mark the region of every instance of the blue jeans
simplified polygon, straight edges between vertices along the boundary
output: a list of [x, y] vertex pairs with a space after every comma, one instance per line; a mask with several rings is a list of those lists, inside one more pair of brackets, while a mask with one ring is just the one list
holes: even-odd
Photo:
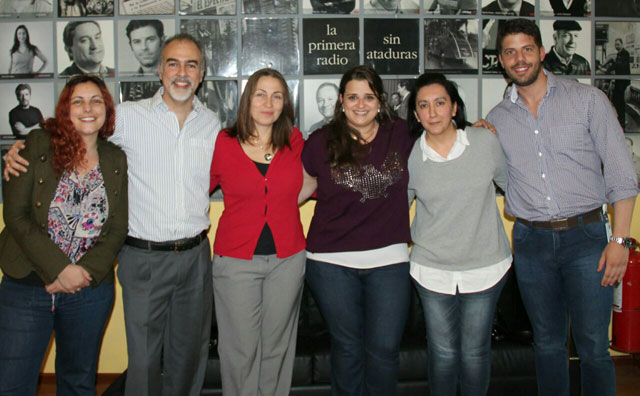
[[105, 324], [113, 304], [114, 292], [114, 284], [100, 284], [97, 288], [87, 287], [74, 294], [55, 293], [55, 309], [52, 303], [52, 296], [42, 287], [20, 284], [4, 277], [0, 285], [0, 396], [14, 395], [18, 396], [35, 395], [40, 368], [53, 331], [55, 333], [56, 347], [55, 370], [58, 396], [75, 395], [95, 395], [95, 381], [99, 349]]
[[426, 325], [428, 354], [428, 373], [430, 393], [433, 396], [456, 396], [459, 382], [462, 396], [477, 396], [486, 395], [489, 386], [491, 370], [491, 331], [496, 305], [507, 278], [506, 274], [498, 283], [485, 291], [452, 295], [444, 294], [431, 291], [414, 282], [422, 303]]
[[399, 357], [399, 348], [408, 312], [410, 293], [409, 263], [394, 264], [377, 268], [362, 270], [307, 259], [306, 278], [310, 290], [329, 329], [331, 337], [331, 372], [332, 396], [358, 396], [367, 395], [392, 396], [397, 394], [397, 388]]
[[544, 396], [548, 395], [559, 396], [569, 395], [568, 357], [566, 345], [569, 314], [573, 337], [580, 357], [582, 390], [584, 395], [615, 396], [615, 379], [614, 366], [608, 350], [609, 344], [608, 333], [614, 288], [600, 286], [603, 272], [597, 272], [598, 261], [607, 242], [605, 223], [600, 222], [583, 225], [564, 231], [553, 231], [533, 228], [516, 221], [513, 233], [515, 270], [524, 305], [533, 326], [538, 387], [539, 395]]

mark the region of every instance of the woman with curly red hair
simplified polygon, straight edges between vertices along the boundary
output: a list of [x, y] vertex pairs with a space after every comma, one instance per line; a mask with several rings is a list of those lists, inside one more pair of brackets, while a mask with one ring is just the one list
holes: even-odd
[[21, 155], [32, 164], [25, 174], [3, 183], [4, 219], [6, 226], [0, 235], [0, 267], [4, 275], [0, 287], [0, 395], [35, 395], [39, 372], [52, 332], [55, 332], [57, 395], [94, 395], [98, 354], [104, 327], [114, 299], [113, 270], [114, 260], [127, 234], [127, 168], [125, 153], [105, 139], [114, 132], [115, 114], [113, 101], [103, 81], [92, 75], [80, 75], [69, 80], [62, 92], [55, 110], [55, 117], [41, 123], [43, 130], [34, 130], [28, 135]]

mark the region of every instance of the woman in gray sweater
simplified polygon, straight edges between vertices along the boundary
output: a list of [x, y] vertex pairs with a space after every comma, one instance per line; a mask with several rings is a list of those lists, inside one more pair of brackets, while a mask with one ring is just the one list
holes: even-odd
[[410, 272], [419, 293], [423, 305], [427, 332], [430, 392], [432, 396], [456, 395], [458, 384], [462, 395], [485, 395], [489, 385], [491, 362], [491, 326], [497, 301], [506, 279], [506, 274], [512, 262], [510, 247], [495, 200], [494, 182], [503, 188], [506, 181], [506, 162], [497, 138], [486, 129], [466, 128], [465, 107], [455, 85], [442, 74], [426, 73], [417, 79], [409, 100], [411, 132], [420, 136], [409, 157], [409, 200], [416, 198], [417, 208], [411, 231], [414, 244], [410, 260]]

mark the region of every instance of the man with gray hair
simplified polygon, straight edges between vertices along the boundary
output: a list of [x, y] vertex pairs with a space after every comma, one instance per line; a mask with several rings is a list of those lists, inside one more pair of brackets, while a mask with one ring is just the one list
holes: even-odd
[[[190, 34], [182, 33], [165, 41], [158, 70], [162, 86], [153, 97], [135, 102], [124, 102], [117, 107], [115, 133], [108, 139], [126, 151], [128, 166], [129, 234], [118, 256], [118, 277], [121, 283], [129, 362], [125, 390], [125, 396], [200, 396], [208, 354], [213, 299], [211, 255], [207, 234], [209, 227], [209, 170], [220, 124], [215, 114], [206, 108], [194, 94], [204, 78], [205, 65], [202, 47]], [[15, 144], [7, 155], [5, 174], [26, 171], [26, 162], [17, 155], [17, 150], [25, 145]]]

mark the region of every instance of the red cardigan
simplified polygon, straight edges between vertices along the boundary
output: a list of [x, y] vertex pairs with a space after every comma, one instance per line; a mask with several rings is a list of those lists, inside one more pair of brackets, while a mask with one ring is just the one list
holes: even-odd
[[265, 176], [260, 173], [255, 164], [244, 152], [237, 138], [229, 136], [226, 130], [219, 133], [216, 143], [210, 173], [210, 193], [219, 183], [222, 189], [225, 208], [219, 222], [214, 244], [214, 254], [242, 259], [251, 259], [264, 224], [268, 223], [273, 235], [277, 257], [282, 258], [289, 257], [305, 248], [305, 241], [297, 200], [303, 181], [301, 158], [301, 153], [304, 143], [301, 133], [297, 128], [293, 128], [290, 140], [291, 148], [286, 147], [276, 152]]

